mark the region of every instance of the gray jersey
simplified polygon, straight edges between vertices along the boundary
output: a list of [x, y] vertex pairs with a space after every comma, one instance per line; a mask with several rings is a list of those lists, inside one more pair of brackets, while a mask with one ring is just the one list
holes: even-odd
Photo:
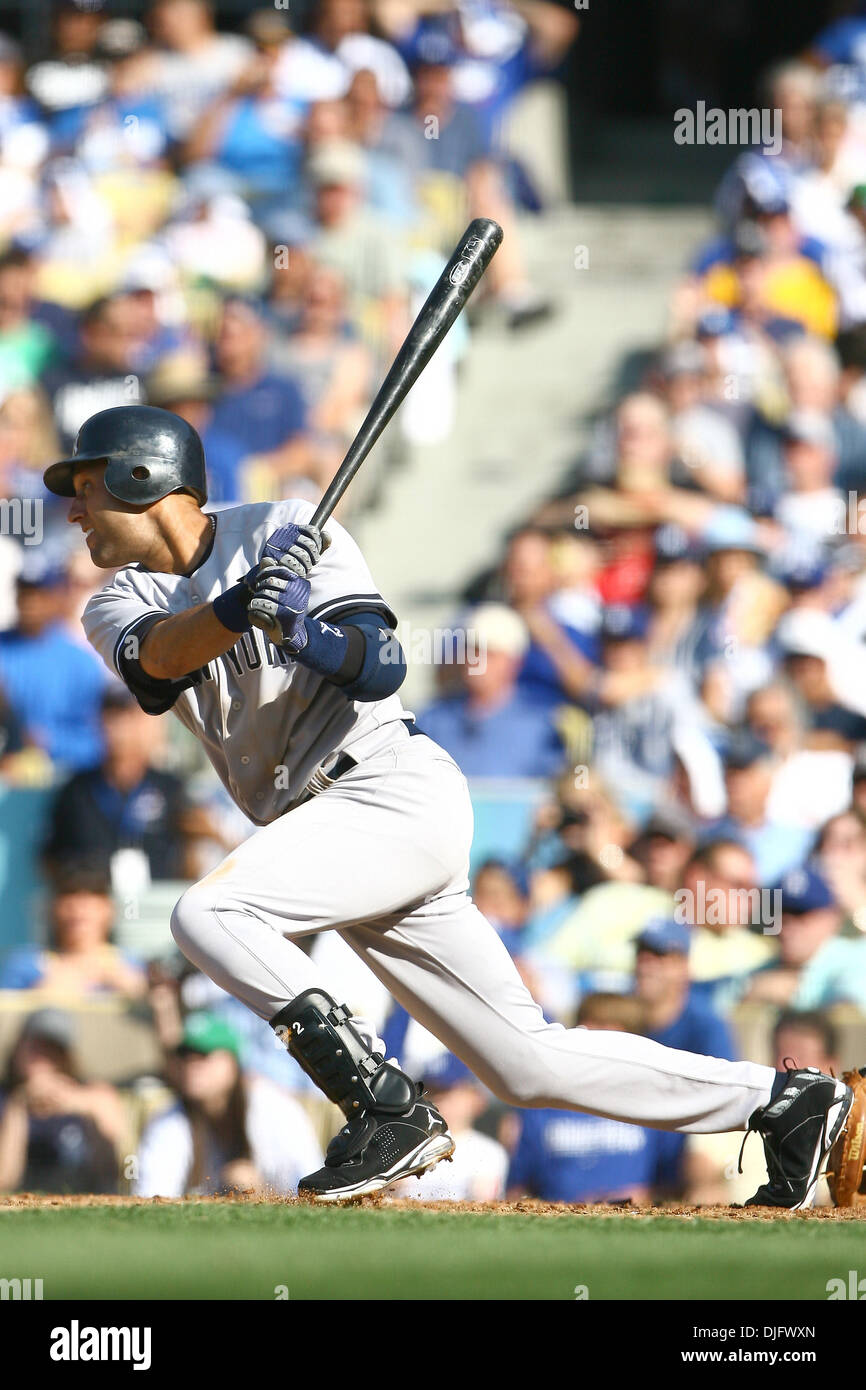
[[[374, 702], [354, 702], [335, 685], [296, 662], [253, 627], [227, 652], [193, 675], [193, 683], [181, 691], [172, 707], [179, 720], [201, 741], [217, 773], [238, 806], [258, 825], [277, 819], [298, 800], [314, 771], [333, 752], [348, 750], [360, 760], [392, 740], [395, 723], [406, 716], [398, 695]], [[172, 615], [209, 601], [239, 581], [257, 561], [270, 534], [281, 526], [310, 521], [315, 506], [303, 500], [246, 505], [218, 512], [212, 551], [190, 577], [150, 572], [137, 565], [125, 567], [89, 601], [82, 617], [86, 635], [111, 670], [120, 673], [118, 662], [125, 647], [152, 624], [155, 616]], [[332, 542], [311, 573], [310, 617], [334, 624], [349, 611], [381, 612], [392, 626], [397, 621], [378, 592], [359, 548], [343, 527], [331, 520], [327, 527]]]

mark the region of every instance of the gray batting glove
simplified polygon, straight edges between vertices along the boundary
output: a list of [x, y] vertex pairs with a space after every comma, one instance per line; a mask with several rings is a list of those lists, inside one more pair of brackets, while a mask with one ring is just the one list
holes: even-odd
[[306, 578], [330, 543], [330, 538], [317, 527], [310, 525], [289, 524], [272, 532], [261, 553], [300, 578]]

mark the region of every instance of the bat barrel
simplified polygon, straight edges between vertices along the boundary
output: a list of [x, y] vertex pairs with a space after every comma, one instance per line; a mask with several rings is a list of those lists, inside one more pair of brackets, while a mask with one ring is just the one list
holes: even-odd
[[409, 332], [344, 460], [317, 507], [312, 519], [312, 525], [322, 526], [330, 515], [346, 488], [387, 424], [461, 312], [502, 241], [502, 228], [491, 219], [477, 218], [470, 223]]

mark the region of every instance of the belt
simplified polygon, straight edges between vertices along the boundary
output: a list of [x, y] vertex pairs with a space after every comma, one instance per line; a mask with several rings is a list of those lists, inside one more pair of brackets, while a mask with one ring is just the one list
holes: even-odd
[[[344, 752], [338, 756], [335, 762], [325, 772], [323, 764], [312, 775], [305, 789], [304, 800], [325, 790], [340, 778], [359, 764], [359, 760]], [[416, 727], [415, 722], [405, 719], [401, 721], [406, 727], [410, 736], [419, 735], [422, 731]]]

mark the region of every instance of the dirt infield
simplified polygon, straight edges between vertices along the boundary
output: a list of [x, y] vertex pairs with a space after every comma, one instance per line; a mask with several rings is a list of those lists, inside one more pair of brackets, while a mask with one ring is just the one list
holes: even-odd
[[[767, 1207], [742, 1208], [722, 1205], [700, 1207], [674, 1204], [649, 1207], [629, 1203], [597, 1204], [576, 1204], [554, 1203], [533, 1199], [484, 1203], [447, 1201], [431, 1203], [381, 1196], [363, 1199], [353, 1204], [354, 1208], [376, 1208], [412, 1212], [557, 1218], [582, 1217], [603, 1217], [611, 1219], [643, 1219], [666, 1218], [764, 1222], [784, 1220], [845, 1222], [866, 1220], [866, 1208], [845, 1208], [821, 1207], [794, 1213]], [[254, 1193], [178, 1198], [147, 1198], [107, 1195], [53, 1195], [24, 1193], [0, 1197], [0, 1213], [24, 1210], [47, 1209], [211, 1206], [271, 1204], [286, 1207], [312, 1205], [295, 1198], [267, 1197]]]

